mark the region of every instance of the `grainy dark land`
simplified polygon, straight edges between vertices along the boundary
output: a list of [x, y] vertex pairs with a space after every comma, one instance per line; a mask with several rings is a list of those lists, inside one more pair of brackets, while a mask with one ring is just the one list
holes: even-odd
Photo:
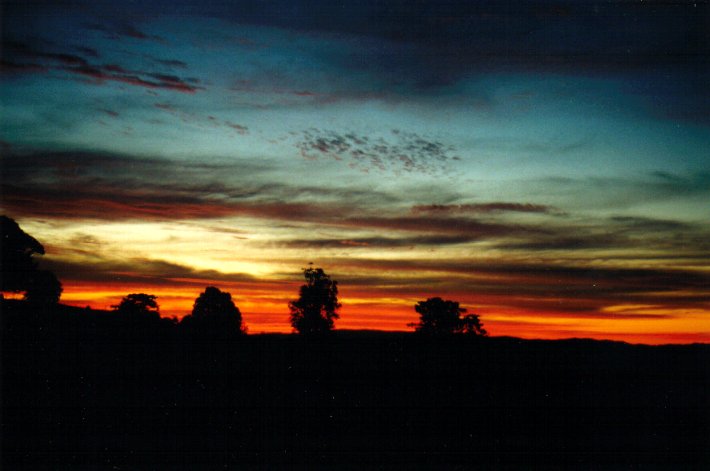
[[409, 333], [335, 332], [324, 338], [304, 338], [293, 335], [256, 335], [231, 338], [183, 333], [168, 323], [132, 326], [119, 325], [109, 313], [61, 307], [52, 312], [31, 312], [20, 303], [4, 302], [2, 316], [2, 469], [52, 470], [99, 469], [124, 470], [281, 469], [710, 469], [710, 345], [648, 347], [597, 341], [530, 341], [508, 338], [465, 338], [427, 339]]

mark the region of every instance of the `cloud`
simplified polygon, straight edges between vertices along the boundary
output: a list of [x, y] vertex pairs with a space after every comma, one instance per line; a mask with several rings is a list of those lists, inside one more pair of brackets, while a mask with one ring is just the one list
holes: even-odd
[[384, 216], [363, 215], [338, 219], [331, 222], [331, 224], [346, 227], [374, 229], [383, 229], [428, 234], [453, 234], [467, 237], [471, 240], [478, 240], [490, 238], [507, 237], [524, 234], [528, 235], [532, 234], [545, 233], [544, 229], [533, 226], [482, 221], [476, 219], [466, 218], [438, 217]]
[[135, 86], [153, 89], [160, 89], [171, 90], [186, 93], [192, 93], [205, 88], [192, 84], [176, 76], [140, 71], [128, 71], [119, 66], [113, 65], [107, 65], [103, 66], [86, 66], [60, 67], [61, 70], [93, 79], [95, 84], [100, 84], [107, 81], [119, 82]]
[[88, 61], [79, 55], [57, 52], [51, 52], [38, 50], [31, 46], [25, 43], [16, 41], [9, 40], [3, 42], [3, 56], [15, 58], [20, 57], [32, 60], [43, 60], [52, 63], [70, 66], [88, 66]]
[[98, 31], [104, 33], [108, 38], [113, 39], [128, 38], [132, 39], [145, 40], [164, 41], [164, 39], [158, 36], [145, 33], [133, 24], [129, 22], [121, 21], [115, 21], [107, 24], [89, 23], [84, 25], [85, 29], [89, 30]]
[[3, 198], [2, 205], [7, 212], [28, 216], [67, 219], [86, 219], [107, 220], [124, 219], [158, 221], [190, 219], [211, 219], [237, 216], [288, 221], [318, 221], [321, 216], [334, 217], [342, 208], [300, 203], [282, 203], [263, 201], [249, 201], [253, 196], [259, 193], [259, 185], [239, 190], [224, 187], [224, 194], [218, 185], [186, 184], [165, 183], [147, 186], [138, 181], [110, 181], [95, 178], [89, 186], [69, 188], [63, 183], [30, 187], [2, 183]]
[[665, 195], [693, 195], [701, 193], [710, 193], [710, 172], [706, 171], [698, 171], [689, 173], [685, 175], [674, 173], [659, 171], [650, 173], [651, 180], [648, 184], [653, 187], [653, 191], [661, 191]]
[[325, 81], [317, 81], [308, 85], [315, 88], [309, 89], [295, 86], [294, 82], [299, 82], [299, 77], [284, 75], [282, 72], [266, 70], [253, 72], [249, 79], [239, 79], [228, 90], [238, 93], [241, 100], [249, 101], [261, 109], [267, 109], [271, 107], [281, 108], [286, 106], [321, 105], [331, 105], [343, 101], [355, 101], [362, 102], [388, 99], [392, 102], [395, 98], [390, 91], [373, 89], [373, 86], [350, 82], [337, 72], [335, 76], [329, 75]]
[[249, 133], [248, 127], [227, 121], [226, 120], [225, 124], [234, 130], [239, 134], [241, 135], [245, 135]]
[[[113, 154], [82, 152], [20, 153], [10, 150], [3, 161], [2, 208], [12, 216], [70, 219], [167, 221], [174, 220], [209, 220], [239, 217], [267, 221], [275, 227], [292, 226], [294, 230], [319, 231], [305, 238], [296, 231], [292, 237], [261, 244], [293, 249], [337, 249], [348, 250], [388, 248], [441, 247], [485, 242], [484, 250], [495, 249], [509, 254], [559, 252], [559, 257], [586, 257], [585, 251], [614, 250], [619, 256], [632, 254], [634, 260], [671, 251], [677, 257], [686, 257], [684, 264], [700, 264], [709, 249], [706, 230], [695, 224], [630, 216], [578, 220], [573, 216], [559, 218], [557, 209], [550, 206], [511, 202], [414, 206], [411, 210], [402, 209], [402, 200], [395, 195], [367, 190], [356, 186], [339, 188], [289, 185], [271, 182], [271, 167], [245, 161], [219, 164], [190, 163]], [[536, 214], [540, 217], [517, 221], [506, 213]]]
[[120, 116], [120, 115], [121, 114], [116, 111], [109, 109], [101, 109], [100, 111], [113, 118], [116, 118]]
[[74, 283], [78, 282], [91, 283], [126, 284], [140, 283], [145, 285], [148, 290], [152, 286], [191, 286], [197, 284], [207, 284], [221, 282], [235, 283], [257, 281], [252, 275], [240, 273], [223, 273], [213, 270], [198, 270], [185, 266], [161, 260], [137, 258], [122, 260], [103, 258], [95, 253], [93, 259], [82, 259], [78, 261], [59, 258], [45, 258], [42, 262], [42, 268], [52, 270], [62, 282]]
[[[318, 188], [269, 183], [269, 168], [246, 162], [212, 165], [89, 152], [19, 153], [9, 151], [4, 161], [4, 178], [0, 185], [3, 196], [2, 208], [11, 215], [42, 218], [111, 220], [126, 219], [151, 221], [198, 220], [243, 217], [303, 228], [328, 228], [330, 235], [305, 237], [296, 235], [290, 239], [266, 243], [286, 248], [337, 249], [436, 247], [485, 242], [488, 248], [517, 253], [555, 251], [566, 254], [602, 249], [633, 250], [634, 259], [671, 250], [677, 257], [686, 256], [685, 264], [699, 263], [707, 249], [707, 232], [701, 227], [675, 221], [626, 216], [578, 221], [571, 217], [559, 219], [553, 207], [528, 203], [496, 202], [476, 204], [415, 206], [409, 213], [395, 209], [401, 201], [386, 193], [374, 193], [358, 188]], [[543, 219], [519, 223], [499, 215], [507, 212], [539, 214]], [[228, 182], [223, 178], [226, 173], [233, 176]]]
[[696, 229], [695, 225], [685, 222], [672, 220], [630, 216], [614, 216], [610, 218], [610, 222], [621, 227], [625, 231], [636, 231], [644, 233], [683, 231], [690, 231]]
[[[452, 295], [474, 299], [490, 298], [502, 311], [508, 306], [535, 312], [557, 312], [568, 315], [586, 311], [591, 315], [614, 316], [600, 313], [603, 307], [618, 304], [653, 304], [675, 309], [689, 308], [706, 309], [710, 296], [710, 273], [693, 270], [663, 268], [659, 269], [622, 268], [567, 265], [541, 261], [537, 263], [518, 263], [502, 260], [494, 262], [471, 259], [457, 260], [400, 259], [344, 258], [320, 259], [321, 264], [337, 267], [343, 273], [355, 272], [360, 274], [357, 281], [359, 287], [380, 292], [394, 291], [399, 293], [446, 292]], [[384, 281], [378, 274], [388, 273]]]
[[[403, 237], [379, 237], [364, 239], [350, 236], [337, 239], [352, 244], [377, 244], [382, 246], [449, 245], [480, 240], [530, 236], [547, 232], [539, 227], [479, 220], [468, 217], [445, 215], [399, 215], [397, 211], [383, 211], [379, 205], [389, 200], [378, 194], [364, 195], [361, 189], [297, 187], [260, 183], [258, 168], [251, 169], [247, 163], [217, 166], [207, 166], [198, 163], [177, 165], [169, 160], [139, 158], [109, 154], [57, 152], [54, 153], [10, 154], [5, 162], [5, 178], [0, 184], [3, 196], [2, 207], [11, 214], [62, 219], [93, 219], [104, 220], [127, 219], [159, 221], [235, 217], [245, 217], [291, 224], [315, 225], [342, 230], [387, 230], [411, 234]], [[224, 173], [243, 176], [229, 183], [224, 182]], [[330, 245], [337, 244], [334, 240], [325, 242]], [[300, 241], [294, 240], [290, 243], [297, 246]]]
[[532, 213], [547, 213], [558, 212], [557, 209], [549, 206], [527, 203], [495, 202], [490, 203], [445, 205], [436, 204], [428, 205], [419, 205], [411, 207], [413, 213], [481, 213], [515, 212]]
[[[13, 41], [8, 41], [2, 44], [8, 48], [5, 54], [3, 68], [15, 73], [32, 73], [50, 71], [58, 71], [90, 79], [93, 84], [101, 84], [107, 82], [117, 82], [150, 89], [158, 89], [171, 90], [186, 93], [194, 93], [205, 88], [196, 85], [195, 79], [185, 79], [174, 75], [158, 72], [129, 69], [117, 64], [98, 64], [82, 56], [62, 52], [46, 51], [40, 50], [25, 43]], [[98, 54], [92, 49], [82, 48], [85, 55], [94, 59], [98, 58]]]
[[[410, 92], [437, 90], [455, 83], [472, 72], [558, 72], [589, 75], [618, 74], [660, 68], [706, 70], [705, 60], [709, 52], [702, 20], [705, 8], [699, 4], [655, 3], [652, 8], [636, 2], [597, 4], [586, 2], [566, 2], [562, 8], [539, 2], [525, 2], [512, 8], [505, 2], [466, 1], [446, 2], [427, 0], [415, 2], [386, 2], [367, 0], [344, 5], [320, 0], [285, 1], [248, 2], [252, 8], [236, 8], [214, 0], [201, 5], [202, 13], [243, 24], [251, 24], [304, 32], [310, 35], [355, 37], [360, 47], [349, 55], [333, 50], [329, 62], [340, 60], [340, 66], [347, 72], [375, 71], [394, 86], [408, 86]], [[564, 10], [566, 14], [550, 13]]]
[[441, 174], [447, 172], [449, 162], [460, 159], [455, 155], [455, 148], [439, 141], [430, 139], [415, 133], [406, 132], [394, 129], [389, 136], [372, 137], [353, 133], [339, 133], [334, 131], [312, 128], [303, 132], [301, 139], [295, 144], [305, 159], [316, 160], [323, 157], [345, 162], [349, 167], [366, 172], [374, 170], [393, 173], [412, 172], [431, 174]]
[[290, 248], [327, 249], [331, 248], [350, 249], [364, 248], [368, 249], [391, 248], [396, 248], [420, 246], [437, 246], [454, 245], [479, 240], [474, 236], [451, 236], [441, 235], [439, 236], [425, 236], [394, 238], [392, 237], [369, 237], [334, 239], [321, 238], [305, 239], [295, 239], [273, 243], [276, 245]]
[[501, 243], [497, 245], [498, 248], [511, 250], [540, 251], [556, 250], [563, 251], [570, 251], [609, 248], [614, 248], [618, 249], [630, 246], [632, 242], [628, 239], [616, 235], [604, 234], [600, 235], [596, 234], [586, 234], [577, 236], [560, 236], [556, 235], [549, 237], [517, 242], [511, 242]]
[[699, 224], [675, 220], [650, 218], [638, 216], [614, 216], [589, 219], [582, 221], [566, 221], [562, 225], [558, 222], [547, 224], [548, 233], [536, 234], [532, 237], [519, 237], [515, 240], [503, 241], [496, 246], [508, 250], [539, 251], [555, 250], [560, 251], [571, 251], [605, 249], [632, 251], [634, 259], [649, 257], [653, 258], [661, 252], [672, 251], [675, 257], [688, 256], [695, 258], [704, 251], [710, 251], [710, 246], [707, 242], [708, 230]]
[[0, 62], [0, 73], [5, 74], [15, 74], [38, 73], [45, 73], [50, 69], [41, 64], [25, 62], [15, 62], [3, 59]]
[[86, 46], [80, 45], [75, 45], [71, 46], [74, 50], [85, 56], [91, 57], [94, 58], [99, 58], [100, 56], [99, 52], [95, 49]]
[[[165, 11], [184, 11], [180, 16], [185, 24], [208, 17], [218, 18], [224, 26], [212, 40], [217, 44], [225, 37], [248, 44], [252, 39], [237, 38], [227, 30], [251, 28], [251, 37], [263, 32], [285, 31], [288, 38], [306, 38], [346, 47], [317, 47], [305, 54], [334, 69], [340, 77], [365, 76], [377, 86], [358, 87], [345, 80], [336, 83], [349, 84], [336, 90], [310, 89], [310, 84], [284, 79], [283, 92], [314, 100], [336, 100], [343, 97], [365, 96], [373, 90], [381, 91], [379, 95], [441, 94], [474, 75], [484, 73], [560, 73], [582, 75], [650, 76], [637, 71], [670, 71], [668, 83], [660, 86], [657, 79], [636, 80], [634, 87], [659, 109], [708, 117], [703, 110], [709, 96], [704, 85], [707, 72], [706, 58], [710, 52], [701, 20], [706, 8], [701, 4], [656, 4], [651, 8], [633, 3], [591, 5], [587, 2], [568, 2], [563, 8], [531, 1], [512, 9], [504, 2], [445, 2], [426, 0], [414, 3], [367, 0], [344, 5], [318, 0], [225, 2], [218, 0], [207, 0], [203, 2], [155, 0], [149, 3], [119, 2], [120, 8], [103, 5], [95, 7], [101, 22], [93, 21], [83, 26], [112, 39], [168, 42], [149, 31], [153, 19], [163, 17]], [[10, 15], [19, 17], [26, 12], [12, 13], [21, 6], [10, 5]], [[565, 15], [549, 12], [565, 9]], [[691, 79], [679, 81], [679, 74]]]
[[253, 176], [266, 168], [257, 164], [243, 163], [228, 165], [214, 165], [198, 163], [177, 165], [169, 160], [142, 158], [113, 154], [82, 152], [39, 152], [18, 154], [8, 152], [3, 163], [4, 178], [0, 183], [3, 197], [1, 203], [6, 211], [18, 214], [74, 219], [110, 219], [118, 217], [158, 220], [194, 218], [212, 218], [252, 211], [248, 208], [241, 210], [237, 202], [245, 202], [260, 193], [260, 184], [252, 182], [235, 188], [223, 185], [220, 181], [225, 172], [235, 172]]
[[702, 170], [695, 170], [684, 173], [650, 172], [628, 177], [582, 177], [578, 178], [560, 177], [546, 177], [519, 181], [520, 190], [532, 194], [570, 195], [566, 199], [567, 204], [582, 208], [598, 210], [604, 208], [617, 213], [624, 209], [657, 202], [667, 203], [670, 199], [705, 198], [710, 196], [710, 172]]
[[168, 60], [158, 59], [153, 59], [157, 62], [162, 65], [170, 67], [174, 67], [178, 68], [185, 69], [189, 66], [185, 62], [178, 60], [172, 59]]

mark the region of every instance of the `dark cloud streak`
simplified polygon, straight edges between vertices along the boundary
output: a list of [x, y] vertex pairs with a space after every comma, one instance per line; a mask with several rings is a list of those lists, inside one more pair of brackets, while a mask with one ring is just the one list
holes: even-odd
[[105, 24], [95, 23], [88, 23], [84, 25], [85, 29], [104, 33], [109, 39], [116, 39], [127, 38], [141, 40], [147, 40], [164, 41], [164, 39], [158, 36], [147, 34], [131, 23], [123, 21], [113, 21]]
[[404, 237], [400, 238], [384, 237], [369, 237], [342, 239], [321, 239], [317, 238], [313, 239], [296, 239], [274, 244], [289, 248], [324, 249], [334, 248], [345, 249], [353, 249], [360, 248], [369, 249], [392, 248], [398, 248], [420, 246], [441, 246], [461, 244], [477, 240], [475, 236], [421, 236], [417, 237]]
[[193, 285], [197, 283], [224, 282], [251, 282], [256, 280], [252, 275], [239, 273], [223, 273], [213, 270], [199, 270], [166, 261], [140, 258], [136, 259], [118, 260], [107, 258], [93, 254], [93, 260], [71, 261], [67, 260], [46, 258], [42, 262], [43, 267], [52, 271], [63, 281], [97, 283], [120, 284], [139, 283], [149, 286], [168, 286]]
[[547, 213], [558, 212], [557, 209], [549, 206], [526, 203], [496, 202], [489, 203], [446, 205], [435, 204], [429, 205], [419, 205], [412, 207], [412, 213], [419, 213], [480, 213], [516, 212], [529, 213]]
[[[580, 309], [594, 311], [613, 304], [644, 304], [675, 308], [706, 308], [710, 297], [710, 273], [703, 271], [669, 269], [620, 268], [566, 265], [549, 262], [527, 263], [514, 263], [503, 261], [493, 263], [476, 260], [383, 260], [359, 258], [334, 258], [322, 260], [343, 271], [354, 270], [376, 273], [389, 273], [416, 274], [409, 283], [421, 286], [429, 279], [433, 287], [442, 282], [452, 292], [501, 297], [504, 302], [532, 309], [542, 307], [563, 312], [571, 312]], [[362, 274], [360, 284], [375, 289], [380, 284], [376, 276], [370, 284], [369, 277]], [[407, 279], [399, 276], [392, 279], [405, 283]]]
[[[43, 51], [24, 43], [13, 41], [3, 41], [4, 50], [3, 69], [15, 73], [33, 73], [51, 71], [58, 71], [91, 79], [92, 83], [97, 84], [108, 82], [117, 82], [150, 89], [159, 89], [170, 90], [185, 93], [194, 93], [205, 88], [196, 85], [195, 79], [184, 79], [174, 75], [150, 71], [134, 70], [115, 64], [94, 64], [89, 59], [77, 55], [58, 52]], [[97, 58], [99, 54], [91, 49], [83, 48], [86, 55]]]

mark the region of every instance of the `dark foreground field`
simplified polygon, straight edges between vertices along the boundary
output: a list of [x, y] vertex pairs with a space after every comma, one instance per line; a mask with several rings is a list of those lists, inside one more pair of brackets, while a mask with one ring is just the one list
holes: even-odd
[[305, 339], [294, 336], [258, 335], [229, 340], [188, 335], [168, 327], [145, 331], [115, 328], [110, 322], [72, 311], [34, 316], [6, 306], [3, 313], [2, 349], [2, 469], [54, 470], [73, 469], [147, 470], [258, 469], [710, 469], [710, 345], [652, 347], [593, 341], [523, 341], [512, 338], [424, 340], [413, 335], [339, 331], [324, 339]]

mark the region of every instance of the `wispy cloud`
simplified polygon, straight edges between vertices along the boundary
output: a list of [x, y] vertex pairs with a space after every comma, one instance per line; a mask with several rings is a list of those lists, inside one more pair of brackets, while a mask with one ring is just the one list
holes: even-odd
[[[401, 208], [397, 197], [360, 188], [322, 188], [274, 183], [269, 177], [270, 167], [245, 161], [212, 165], [88, 152], [18, 153], [9, 151], [4, 162], [4, 179], [0, 184], [3, 196], [2, 207], [10, 214], [78, 220], [83, 219], [106, 220], [127, 219], [153, 221], [203, 220], [240, 217], [327, 229], [330, 234], [305, 237], [296, 234], [290, 238], [267, 243], [289, 248], [330, 249], [433, 247], [485, 242], [499, 250], [518, 253], [556, 252], [566, 254], [607, 250], [631, 250], [640, 257], [670, 250], [679, 256], [708, 251], [707, 231], [700, 225], [674, 220], [663, 220], [637, 216], [616, 216], [580, 220], [572, 215], [560, 217], [561, 211], [551, 206], [530, 203], [492, 202], [473, 204], [419, 205]], [[516, 221], [510, 214], [531, 214], [536, 217]]]
[[136, 258], [119, 260], [108, 258], [103, 258], [94, 253], [92, 259], [82, 259], [78, 261], [59, 258], [48, 258], [42, 261], [42, 266], [53, 271], [64, 282], [106, 283], [119, 284], [143, 284], [148, 288], [152, 286], [191, 286], [196, 284], [252, 282], [256, 280], [252, 275], [240, 273], [223, 273], [213, 270], [198, 270], [185, 266], [161, 260]]
[[99, 58], [99, 53], [89, 48], [73, 49], [84, 53], [85, 57], [70, 53], [40, 50], [33, 46], [20, 42], [8, 41], [3, 44], [6, 48], [3, 68], [15, 73], [27, 73], [53, 71], [62, 72], [81, 77], [90, 79], [93, 84], [101, 84], [107, 82], [117, 82], [150, 89], [158, 89], [171, 90], [186, 93], [194, 93], [205, 88], [198, 85], [194, 79], [184, 78], [156, 71], [139, 70], [115, 64], [98, 64], [95, 60]]
[[437, 214], [460, 213], [488, 213], [511, 212], [534, 213], [547, 213], [558, 212], [558, 209], [545, 205], [541, 205], [529, 203], [491, 202], [489, 203], [468, 204], [446, 205], [437, 204], [425, 205], [417, 205], [412, 207], [412, 213], [432, 213]]
[[353, 133], [339, 133], [334, 131], [312, 128], [303, 132], [302, 138], [296, 145], [304, 158], [314, 160], [321, 158], [328, 158], [345, 162], [349, 167], [366, 172], [376, 170], [396, 173], [413, 172], [431, 174], [441, 174], [447, 171], [449, 162], [458, 159], [454, 146], [413, 133], [392, 129], [389, 136], [372, 137]]
[[367, 237], [336, 239], [319, 238], [305, 239], [296, 239], [280, 242], [275, 242], [272, 244], [290, 248], [307, 248], [314, 249], [343, 248], [353, 249], [360, 248], [367, 249], [396, 248], [422, 246], [443, 246], [460, 244], [473, 241], [478, 240], [475, 236], [456, 235], [456, 236], [439, 235], [437, 236], [428, 236], [406, 237], [397, 238], [391, 237]]
[[551, 235], [546, 237], [513, 242], [504, 242], [496, 246], [502, 249], [508, 249], [530, 251], [569, 251], [610, 248], [618, 249], [627, 248], [631, 245], [631, 240], [617, 235], [605, 234], [596, 234], [592, 233], [575, 236], [569, 236]]
[[[544, 313], [557, 312], [564, 315], [588, 311], [591, 316], [614, 316], [602, 309], [607, 306], [618, 304], [643, 303], [663, 306], [667, 309], [697, 308], [706, 310], [710, 295], [710, 274], [700, 271], [677, 269], [632, 269], [605, 267], [565, 265], [553, 261], [533, 263], [512, 263], [503, 259], [494, 263], [472, 259], [458, 261], [449, 259], [385, 260], [360, 258], [331, 258], [324, 261], [344, 272], [361, 272], [356, 284], [378, 292], [392, 290], [404, 293], [428, 292], [432, 289], [471, 299], [495, 299], [495, 304]], [[378, 277], [378, 273], [389, 273], [387, 280], [398, 284], [388, 289], [388, 282]]]
[[104, 82], [118, 82], [140, 87], [152, 89], [160, 89], [171, 90], [186, 93], [193, 93], [204, 88], [196, 85], [176, 76], [157, 73], [133, 70], [128, 70], [116, 65], [88, 66], [81, 66], [61, 67], [60, 70], [92, 79], [96, 84], [100, 84]]
[[7, 75], [8, 74], [44, 73], [50, 69], [49, 68], [39, 63], [25, 62], [17, 62], [0, 58], [0, 73]]
[[228, 121], [224, 123], [229, 127], [236, 131], [237, 133], [241, 135], [245, 135], [249, 133], [249, 131], [248, 127], [238, 124], [236, 124]]
[[164, 41], [164, 39], [156, 35], [149, 34], [140, 29], [132, 23], [125, 21], [115, 21], [107, 23], [88, 23], [83, 26], [88, 30], [98, 31], [105, 34], [108, 38], [113, 39], [127, 38], [141, 40], [145, 40]]
[[653, 203], [692, 198], [704, 198], [710, 195], [710, 173], [704, 170], [695, 170], [668, 172], [656, 171], [621, 177], [581, 176], [577, 178], [553, 176], [518, 181], [520, 189], [530, 194], [550, 194], [565, 195], [566, 204], [578, 208], [601, 208], [618, 213], [624, 210], [638, 206]]
[[[259, 193], [260, 183], [254, 183], [236, 188], [225, 186], [218, 178], [224, 171], [237, 170], [253, 175], [265, 169], [255, 164], [214, 165], [197, 163], [177, 165], [170, 160], [133, 157], [113, 154], [82, 152], [41, 152], [25, 154], [8, 154], [3, 165], [4, 178], [0, 184], [3, 196], [1, 203], [5, 210], [14, 213], [50, 217], [76, 219], [111, 219], [117, 217], [156, 219], [212, 218], [233, 214], [239, 209], [234, 203], [247, 200]], [[175, 183], [189, 180], [189, 184]]]
[[187, 69], [188, 67], [187, 63], [183, 61], [174, 59], [156, 59], [154, 58], [155, 61], [164, 66], [172, 67], [177, 68], [183, 69]]
[[646, 217], [632, 216], [612, 216], [609, 221], [626, 232], [656, 233], [661, 232], [663, 233], [677, 231], [689, 231], [699, 229], [695, 225], [687, 222], [665, 219], [658, 219]]

